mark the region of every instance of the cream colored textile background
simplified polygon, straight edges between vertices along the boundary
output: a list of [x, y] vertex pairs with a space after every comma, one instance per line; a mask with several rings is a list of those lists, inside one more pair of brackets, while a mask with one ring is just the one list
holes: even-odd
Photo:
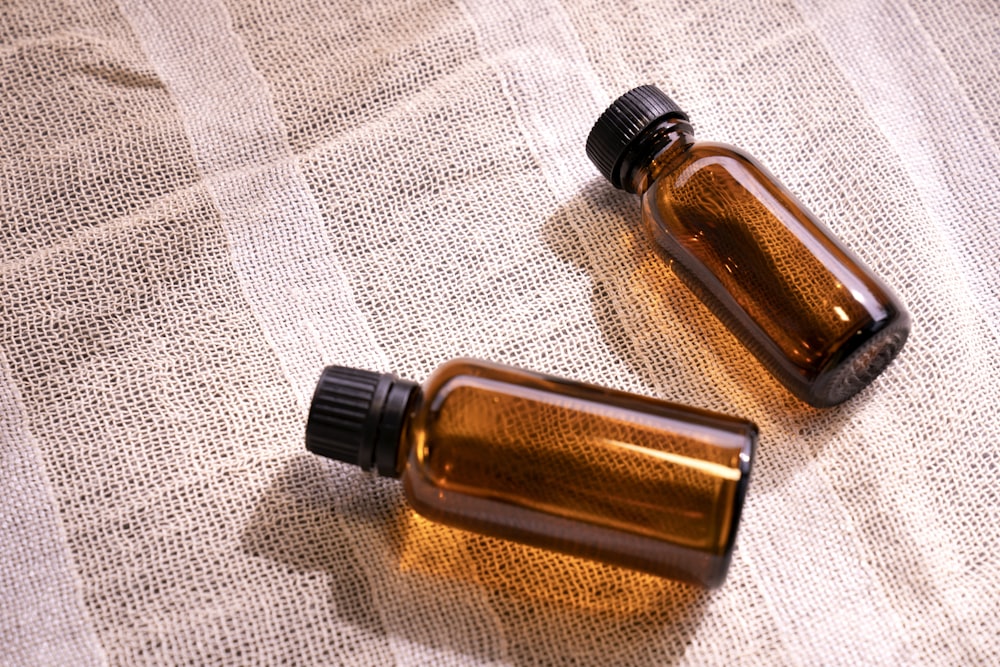
[[[0, 10], [0, 664], [700, 665], [993, 664], [1000, 662], [1000, 326], [1000, 120], [1000, 8], [990, 0], [939, 4], [927, 1], [606, 3], [593, 0], [498, 2], [428, 0], [400, 3], [89, 0], [14, 0]], [[398, 484], [305, 454], [301, 441], [311, 384], [324, 363], [359, 365], [421, 380], [443, 359], [474, 355], [745, 416], [763, 429], [759, 458], [729, 581], [715, 593], [432, 525], [406, 509]], [[874, 386], [843, 407], [809, 410], [786, 395], [656, 259], [637, 225], [638, 201], [605, 184], [583, 155], [585, 135], [608, 101], [635, 84], [657, 82], [689, 111], [700, 137], [734, 143], [757, 155], [899, 292], [915, 316], [914, 332], [902, 356]]]

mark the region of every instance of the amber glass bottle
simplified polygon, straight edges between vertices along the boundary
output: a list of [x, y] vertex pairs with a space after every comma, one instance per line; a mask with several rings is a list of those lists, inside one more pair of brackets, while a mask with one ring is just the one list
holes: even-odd
[[695, 141], [688, 118], [668, 96], [652, 86], [641, 86], [623, 95], [600, 117], [587, 139], [587, 155], [614, 186], [641, 196], [643, 220], [656, 245], [677, 275], [794, 395], [814, 406], [827, 407], [843, 402], [872, 382], [900, 351], [909, 333], [910, 317], [895, 295], [831, 234], [800, 202], [753, 158], [730, 145]]
[[442, 365], [422, 387], [391, 375], [333, 366], [323, 370], [314, 396], [307, 425], [306, 445], [309, 451], [402, 479], [408, 500], [419, 514], [448, 525], [711, 587], [722, 583], [729, 566], [758, 432], [753, 423], [705, 411], [481, 361], [458, 359]]

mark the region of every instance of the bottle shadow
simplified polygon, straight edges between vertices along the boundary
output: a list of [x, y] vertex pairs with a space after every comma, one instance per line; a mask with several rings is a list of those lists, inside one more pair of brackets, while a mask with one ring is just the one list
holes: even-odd
[[256, 503], [250, 520], [241, 535], [241, 547], [245, 554], [278, 562], [298, 573], [324, 572], [328, 576], [331, 605], [342, 620], [371, 635], [383, 634], [382, 625], [364, 582], [364, 574], [343, 533], [343, 529], [332, 510], [336, 488], [328, 482], [328, 472], [319, 457], [300, 455], [291, 459], [273, 479]]
[[[674, 664], [682, 657], [689, 639], [699, 626], [711, 594], [706, 590], [658, 577], [508, 542], [449, 529], [410, 512], [399, 554], [400, 568], [437, 582], [448, 581], [478, 588], [499, 620], [506, 648], [506, 662], [515, 665], [544, 664], [569, 664], [583, 666]], [[432, 556], [445, 540], [456, 540], [474, 565], [472, 569], [459, 568]]]
[[741, 343], [677, 277], [642, 228], [639, 200], [633, 195], [612, 189], [603, 179], [594, 178], [547, 220], [542, 230], [544, 240], [558, 257], [588, 274], [593, 282], [592, 307], [595, 321], [610, 349], [629, 366], [650, 393], [665, 399], [743, 416], [756, 422], [762, 428], [762, 440], [802, 443], [814, 456], [828, 438], [813, 436], [838, 432], [867, 399], [868, 389], [840, 407], [817, 409], [795, 398], [777, 382]]
[[[673, 664], [682, 656], [690, 636], [700, 625], [709, 592], [665, 579], [452, 529], [429, 521], [407, 508], [401, 492], [386, 494], [379, 481], [359, 471], [358, 485], [330, 475], [329, 463], [305, 453], [290, 460], [261, 496], [240, 541], [243, 551], [253, 556], [269, 559], [300, 572], [323, 572], [328, 578], [331, 605], [340, 620], [374, 636], [398, 635], [406, 641], [485, 662], [567, 664], [583, 666]], [[443, 627], [447, 618], [481, 620], [479, 625]], [[356, 554], [374, 554], [364, 563]], [[430, 613], [439, 620], [424, 623]]]

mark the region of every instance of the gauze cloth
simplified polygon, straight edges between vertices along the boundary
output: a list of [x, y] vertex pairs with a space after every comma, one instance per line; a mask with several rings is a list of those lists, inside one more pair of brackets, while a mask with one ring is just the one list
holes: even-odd
[[[935, 3], [928, 0], [612, 3], [595, 0], [340, 2], [328, 0], [12, 0], [0, 11], [0, 665], [325, 664], [362, 665], [947, 665], [1000, 663], [1000, 326], [1000, 119], [1000, 10], [993, 0]], [[477, 357], [746, 417], [761, 427], [759, 454], [728, 582], [710, 594], [670, 581], [442, 527], [408, 510], [399, 483], [305, 453], [302, 436], [309, 399], [322, 365], [337, 363], [423, 380], [438, 363], [457, 356]], [[637, 198], [611, 188], [584, 156], [585, 138], [598, 115], [619, 93], [646, 82], [661, 86], [692, 117], [698, 138], [736, 144], [756, 156], [902, 297], [914, 316], [912, 336], [898, 359], [870, 388], [837, 409], [811, 410], [785, 392], [676, 278], [643, 236]]]

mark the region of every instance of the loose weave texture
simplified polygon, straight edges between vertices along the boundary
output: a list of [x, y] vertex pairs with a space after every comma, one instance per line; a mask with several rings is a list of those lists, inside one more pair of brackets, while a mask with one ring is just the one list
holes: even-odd
[[[990, 0], [937, 4], [925, 0], [659, 3], [416, 1], [403, 3], [13, 0], [0, 10], [0, 664], [690, 665], [1000, 664], [1000, 459], [994, 434], [1000, 431], [1000, 244], [996, 230], [1000, 201], [1000, 9]], [[743, 416], [762, 428], [759, 455], [728, 582], [711, 594], [661, 579], [443, 528], [407, 509], [397, 483], [306, 454], [302, 444], [307, 403], [320, 368], [327, 362], [390, 371], [420, 381], [442, 360], [465, 354]], [[810, 410], [783, 391], [657, 258], [638, 224], [638, 201], [608, 186], [584, 156], [586, 132], [616, 94], [652, 82], [679, 100], [702, 138], [733, 143], [757, 156], [899, 294], [915, 316], [911, 339], [898, 359], [873, 386], [838, 409]]]

